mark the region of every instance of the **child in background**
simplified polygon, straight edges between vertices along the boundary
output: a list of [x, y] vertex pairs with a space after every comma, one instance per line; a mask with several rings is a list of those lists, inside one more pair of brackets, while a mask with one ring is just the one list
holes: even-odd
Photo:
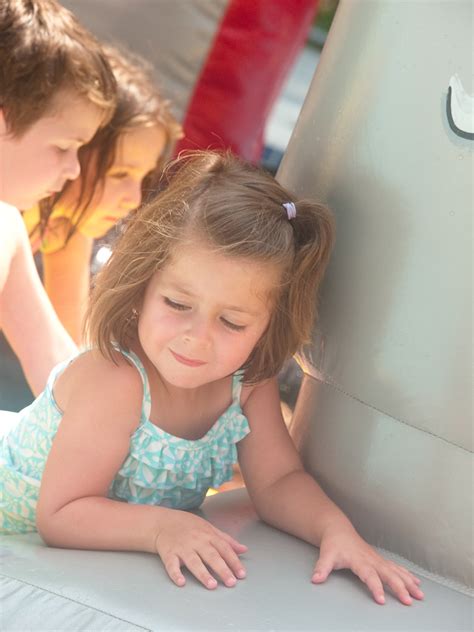
[[108, 63], [98, 42], [80, 26], [72, 14], [53, 0], [1, 0], [0, 5], [0, 326], [21, 362], [27, 379], [34, 393], [40, 393], [53, 366], [77, 349], [54, 312], [36, 272], [25, 229], [18, 210], [29, 208], [41, 199], [62, 188], [67, 180], [77, 178], [80, 168], [77, 154], [79, 147], [90, 141], [100, 126], [107, 123], [115, 107], [115, 81]]
[[185, 585], [184, 566], [207, 588], [217, 587], [217, 576], [229, 588], [246, 575], [239, 556], [247, 547], [188, 510], [200, 506], [208, 489], [232, 478], [232, 464], [238, 459], [249, 494], [262, 520], [320, 547], [320, 556], [313, 573], [313, 583], [323, 582], [333, 569], [349, 568], [365, 582], [378, 603], [384, 603], [383, 582], [406, 604], [422, 596], [418, 579], [405, 569], [380, 557], [356, 532], [347, 518], [327, 497], [303, 467], [282, 418], [276, 376], [283, 363], [309, 338], [314, 316], [314, 300], [330, 255], [333, 239], [333, 220], [324, 205], [295, 199], [268, 174], [229, 155], [202, 152], [180, 159], [168, 188], [132, 218], [96, 282], [87, 319], [91, 348], [53, 370], [46, 390], [19, 417], [1, 445], [1, 472], [6, 484], [0, 519], [3, 532], [25, 532], [37, 528], [48, 545], [71, 548], [148, 551], [159, 555], [172, 581], [178, 586]]
[[143, 59], [120, 51], [110, 46], [103, 46], [117, 82], [117, 105], [112, 120], [96, 134], [93, 140], [80, 150], [81, 175], [76, 181], [68, 182], [60, 193], [41, 203], [41, 214], [38, 206], [24, 213], [23, 218], [28, 230], [33, 251], [42, 250], [43, 278], [47, 293], [61, 321], [76, 343], [80, 344], [82, 324], [88, 300], [90, 283], [90, 262], [94, 240], [104, 236], [112, 226], [140, 204], [142, 193], [141, 185], [144, 178], [159, 174], [177, 139], [181, 137], [181, 128], [170, 112], [168, 103], [160, 95], [151, 78], [151, 70]]

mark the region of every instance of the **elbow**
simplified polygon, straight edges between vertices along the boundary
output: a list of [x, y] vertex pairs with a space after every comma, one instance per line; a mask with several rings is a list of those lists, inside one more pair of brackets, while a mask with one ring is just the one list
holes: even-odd
[[271, 522], [271, 503], [269, 500], [268, 494], [262, 493], [257, 494], [255, 493], [250, 493], [251, 500], [256, 513], [259, 519], [264, 522], [270, 524]]
[[36, 521], [36, 527], [39, 534], [45, 544], [50, 547], [60, 547], [60, 540], [58, 536], [58, 531], [57, 520], [55, 520], [55, 515], [37, 510]]
[[54, 537], [52, 537], [49, 521], [43, 517], [39, 518], [37, 515], [36, 523], [36, 527], [39, 534], [44, 543], [48, 546], [54, 546]]

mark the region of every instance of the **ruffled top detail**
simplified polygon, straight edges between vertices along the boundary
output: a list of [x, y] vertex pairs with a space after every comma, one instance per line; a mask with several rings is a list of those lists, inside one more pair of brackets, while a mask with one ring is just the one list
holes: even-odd
[[150, 420], [151, 400], [146, 372], [140, 360], [135, 354], [121, 351], [137, 367], [142, 378], [144, 393], [140, 423], [131, 438], [130, 451], [111, 485], [110, 492], [111, 497], [133, 503], [148, 504], [155, 504], [168, 507], [184, 509], [196, 508], [201, 504], [209, 488], [219, 486], [233, 477], [233, 465], [237, 462], [236, 444], [250, 432], [248, 421], [241, 409], [240, 398], [242, 374], [238, 372], [233, 376], [232, 387], [232, 403], [202, 438], [195, 440], [188, 440], [174, 436], [155, 425]]
[[[232, 381], [232, 403], [202, 438], [194, 441], [176, 437], [155, 426], [150, 420], [151, 401], [147, 375], [141, 362], [135, 354], [121, 351], [140, 372], [144, 391], [140, 422], [130, 440], [129, 452], [109, 488], [109, 497], [131, 503], [160, 505], [180, 509], [192, 509], [200, 505], [210, 487], [216, 487], [231, 479], [237, 456], [236, 444], [250, 432], [249, 424], [240, 406], [240, 398], [242, 373], [234, 374]], [[36, 530], [36, 507], [44, 468], [63, 414], [54, 399], [53, 389], [56, 379], [76, 356], [54, 368], [45, 389], [32, 404], [16, 414], [11, 425], [0, 429], [0, 533], [23, 533]]]

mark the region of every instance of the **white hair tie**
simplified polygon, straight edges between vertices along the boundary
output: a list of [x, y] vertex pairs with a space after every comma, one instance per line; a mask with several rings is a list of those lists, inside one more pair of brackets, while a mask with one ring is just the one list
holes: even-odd
[[282, 206], [286, 209], [288, 220], [293, 220], [296, 216], [296, 207], [294, 203], [292, 202], [287, 202], [282, 204]]

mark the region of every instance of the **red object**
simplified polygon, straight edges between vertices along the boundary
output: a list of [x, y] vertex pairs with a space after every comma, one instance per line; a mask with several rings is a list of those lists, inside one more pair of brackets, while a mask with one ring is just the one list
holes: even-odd
[[194, 89], [184, 122], [185, 137], [179, 144], [177, 150], [204, 148], [229, 148], [242, 157], [257, 162], [261, 157], [265, 121], [297, 54], [304, 45], [318, 5], [318, 0], [231, 0], [220, 25], [206, 61]]

